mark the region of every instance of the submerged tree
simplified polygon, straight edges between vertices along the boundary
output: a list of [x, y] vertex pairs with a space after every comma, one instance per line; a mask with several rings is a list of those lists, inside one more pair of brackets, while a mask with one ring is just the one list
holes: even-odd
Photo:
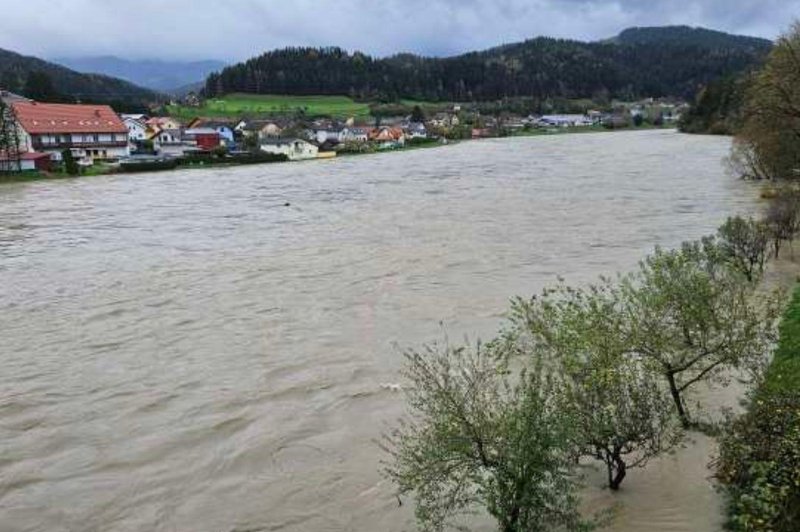
[[775, 337], [775, 328], [779, 305], [775, 297], [754, 295], [752, 284], [744, 282], [740, 273], [729, 267], [714, 244], [686, 243], [678, 250], [666, 251], [660, 248], [640, 263], [639, 271], [625, 278], [621, 284], [624, 303], [628, 317], [626, 321], [633, 348], [666, 380], [677, 411], [685, 427], [691, 424], [685, 396], [692, 387], [701, 382], [728, 383], [728, 370], [741, 367], [766, 356]]
[[682, 438], [681, 427], [659, 375], [642, 362], [626, 337], [626, 315], [619, 290], [605, 279], [601, 284], [582, 290], [563, 287], [546, 291], [528, 301], [516, 300], [512, 316], [520, 337], [523, 354], [548, 353], [566, 381], [561, 398], [563, 411], [569, 412], [576, 423], [576, 441], [578, 454], [602, 461], [607, 469], [609, 489], [615, 490], [619, 488], [629, 469], [643, 466], [652, 458], [673, 448]]
[[611, 490], [618, 490], [629, 469], [645, 466], [649, 460], [675, 447], [682, 439], [683, 432], [658, 376], [633, 357], [613, 358], [609, 363], [604, 363], [602, 358], [584, 362], [584, 366], [572, 375], [572, 383], [565, 397], [565, 405], [576, 413], [581, 454], [602, 461], [607, 469], [608, 485]]
[[765, 215], [764, 223], [771, 239], [775, 258], [779, 258], [783, 243], [787, 241], [791, 244], [800, 229], [800, 193], [787, 186], [780, 190], [776, 197], [772, 199]]
[[413, 492], [417, 501], [416, 516], [423, 530], [439, 531], [460, 514], [482, 506], [497, 522], [499, 530], [506, 532], [527, 532], [584, 529], [577, 510], [575, 479], [571, 475], [572, 422], [568, 414], [558, 410], [559, 386], [540, 365], [533, 365], [527, 370], [510, 376], [505, 364], [507, 343], [499, 343], [492, 347], [462, 348], [432, 347], [420, 352], [408, 352], [406, 374], [412, 384], [409, 395], [412, 416], [384, 438], [384, 448], [392, 458], [385, 464], [385, 474], [398, 485], [401, 493]]
[[766, 259], [769, 236], [768, 228], [765, 223], [751, 218], [746, 219], [737, 216], [728, 218], [718, 231], [719, 245], [723, 256], [730, 264], [734, 268], [741, 272], [750, 283], [759, 279], [763, 273]]

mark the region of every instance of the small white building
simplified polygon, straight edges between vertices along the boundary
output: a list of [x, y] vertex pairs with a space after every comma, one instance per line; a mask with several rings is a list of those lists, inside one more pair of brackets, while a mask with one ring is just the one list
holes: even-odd
[[330, 127], [323, 128], [316, 128], [313, 130], [314, 138], [319, 145], [329, 141], [337, 143], [343, 142], [345, 139], [346, 130], [344, 128]]
[[148, 127], [143, 121], [129, 116], [123, 116], [123, 121], [128, 131], [128, 138], [131, 143], [135, 143], [143, 141], [148, 138]]
[[187, 147], [183, 140], [183, 134], [181, 129], [167, 129], [159, 131], [157, 135], [153, 139], [155, 148], [160, 155], [182, 156], [186, 147]]
[[260, 148], [263, 152], [274, 154], [282, 154], [287, 156], [289, 160], [304, 160], [317, 158], [319, 151], [318, 147], [304, 140], [295, 138], [270, 138], [262, 140]]
[[438, 113], [429, 121], [431, 126], [439, 128], [445, 128], [456, 127], [460, 124], [460, 120], [456, 114], [442, 113]]
[[412, 122], [407, 125], [404, 129], [404, 133], [408, 139], [426, 139], [428, 136], [427, 129], [423, 123], [418, 123]]
[[364, 126], [349, 126], [344, 129], [342, 135], [342, 142], [346, 142], [365, 143], [369, 140], [369, 136], [372, 128]]
[[562, 115], [543, 115], [538, 121], [538, 123], [545, 126], [562, 127], [584, 127], [593, 125], [593, 121], [589, 116], [578, 114], [564, 114]]
[[275, 120], [241, 120], [234, 130], [239, 132], [245, 137], [254, 137], [258, 139], [280, 137], [285, 125]]

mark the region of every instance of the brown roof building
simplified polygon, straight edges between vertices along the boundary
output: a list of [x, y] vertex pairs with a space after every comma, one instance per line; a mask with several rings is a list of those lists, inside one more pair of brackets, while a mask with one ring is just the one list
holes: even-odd
[[54, 104], [18, 101], [11, 104], [12, 110], [20, 131], [22, 149], [26, 151], [39, 151], [51, 154], [54, 159], [60, 159], [62, 150], [70, 149], [75, 157], [81, 159], [114, 159], [128, 155], [128, 130], [124, 123], [108, 105], [86, 105]]

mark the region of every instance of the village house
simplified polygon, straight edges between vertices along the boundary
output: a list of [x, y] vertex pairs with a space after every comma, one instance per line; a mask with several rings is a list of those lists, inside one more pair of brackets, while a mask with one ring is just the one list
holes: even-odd
[[313, 138], [318, 144], [322, 144], [328, 141], [339, 143], [344, 141], [346, 128], [336, 126], [330, 126], [328, 127], [319, 127], [313, 129]]
[[287, 156], [290, 161], [299, 160], [314, 159], [318, 157], [319, 150], [318, 147], [311, 143], [301, 139], [293, 138], [289, 139], [285, 138], [269, 138], [262, 141], [260, 148], [263, 152], [274, 154], [282, 154]]
[[537, 123], [542, 126], [549, 127], [584, 127], [593, 125], [593, 120], [588, 116], [581, 114], [563, 114], [559, 115], [545, 115], [537, 119]]
[[179, 156], [183, 155], [186, 146], [183, 140], [183, 131], [180, 129], [165, 129], [160, 131], [152, 138], [155, 150], [161, 155]]
[[427, 129], [423, 123], [413, 122], [406, 125], [403, 129], [406, 138], [411, 139], [426, 139], [428, 135]]
[[74, 157], [88, 164], [93, 160], [116, 159], [127, 156], [129, 152], [128, 141], [128, 128], [109, 105], [84, 105], [40, 103], [29, 101], [17, 101], [10, 104], [21, 134], [21, 151], [48, 153], [53, 160], [61, 160], [63, 150], [69, 149]]
[[439, 128], [447, 128], [456, 127], [460, 124], [460, 120], [456, 114], [444, 113], [437, 113], [434, 117], [430, 119], [429, 123], [432, 127]]
[[128, 139], [131, 144], [135, 145], [145, 140], [149, 137], [148, 133], [149, 129], [145, 122], [130, 115], [121, 115], [124, 123], [128, 131]]
[[502, 119], [502, 127], [514, 131], [523, 130], [526, 124], [522, 117], [515, 115], [505, 117]]
[[150, 129], [154, 131], [165, 130], [170, 130], [181, 129], [183, 126], [183, 124], [177, 120], [171, 117], [153, 117], [146, 120], [145, 123]]
[[198, 94], [192, 91], [182, 98], [181, 102], [184, 106], [189, 107], [199, 107], [202, 105], [202, 101]]
[[367, 126], [357, 126], [353, 125], [344, 128], [342, 136], [342, 141], [346, 143], [363, 143], [368, 142], [371, 131], [372, 133], [372, 128]]
[[245, 137], [255, 137], [260, 140], [267, 138], [273, 138], [280, 137], [286, 126], [283, 122], [276, 120], [241, 120], [234, 130], [239, 132]]
[[370, 140], [371, 141], [377, 144], [380, 149], [385, 149], [398, 148], [404, 146], [405, 142], [405, 136], [403, 130], [398, 127], [383, 126], [373, 130]]
[[216, 130], [209, 128], [191, 128], [184, 131], [183, 135], [183, 139], [187, 147], [196, 151], [202, 151], [209, 152], [214, 150], [223, 145], [222, 139]]
[[200, 119], [195, 119], [187, 126], [191, 129], [203, 128], [204, 129], [211, 129], [217, 132], [223, 144], [230, 148], [235, 146], [235, 128], [237, 124], [231, 121], [221, 120], [211, 120], [199, 118]]
[[587, 117], [591, 120], [594, 125], [601, 124], [606, 114], [598, 110], [589, 110], [587, 113]]

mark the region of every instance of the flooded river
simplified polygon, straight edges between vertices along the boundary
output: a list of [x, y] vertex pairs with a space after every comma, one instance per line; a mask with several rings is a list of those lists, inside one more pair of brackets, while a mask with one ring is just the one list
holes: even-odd
[[[489, 140], [440, 148], [335, 160], [0, 185], [0, 528], [4, 531], [396, 531], [412, 529], [411, 503], [399, 508], [391, 488], [378, 475], [379, 451], [373, 440], [403, 411], [402, 395], [393, 390], [401, 360], [399, 349], [442, 337], [491, 336], [513, 294], [528, 295], [562, 275], [570, 282], [586, 282], [599, 274], [631, 269], [654, 244], [670, 245], [711, 232], [728, 214], [752, 210], [755, 194], [750, 185], [725, 176], [721, 161], [729, 147], [728, 139], [652, 131]], [[657, 476], [631, 471], [620, 496], [624, 506], [617, 530], [643, 530], [641, 517], [651, 530], [711, 530], [717, 525], [717, 500], [700, 469], [668, 461], [654, 465]], [[688, 475], [698, 478], [686, 488], [676, 483]], [[701, 467], [706, 455], [692, 447]], [[591, 500], [608, 497], [591, 491]]]

